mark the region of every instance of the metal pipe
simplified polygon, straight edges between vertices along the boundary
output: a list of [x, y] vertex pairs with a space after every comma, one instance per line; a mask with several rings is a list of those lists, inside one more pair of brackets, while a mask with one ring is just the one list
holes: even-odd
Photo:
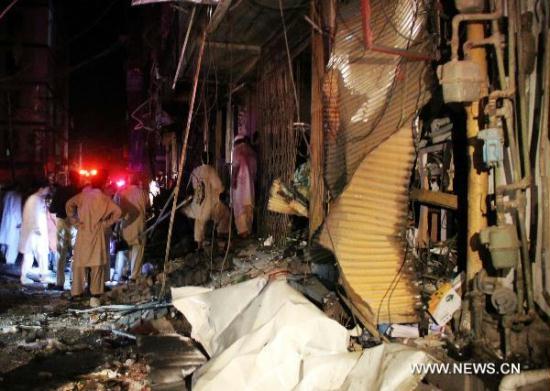
[[[542, 210], [540, 219], [542, 224], [541, 235], [541, 252], [540, 256], [542, 289], [542, 295], [547, 304], [550, 306], [550, 300], [547, 271], [547, 266], [550, 248], [550, 196], [549, 191], [550, 181], [548, 175], [548, 153], [549, 149], [548, 126], [548, 120], [550, 105], [550, 98], [548, 94], [544, 94], [541, 113], [541, 129], [539, 151], [538, 158], [540, 174], [541, 200], [541, 208]], [[544, 90], [550, 89], [550, 71], [548, 67], [544, 67]], [[546, 60], [545, 65], [550, 57], [550, 32], [547, 32], [545, 54]]]
[[[453, 17], [452, 24], [452, 35], [451, 42], [452, 60], [458, 60], [458, 51], [460, 38], [459, 37], [459, 27], [462, 22], [478, 22], [494, 20], [498, 19], [502, 17], [502, 0], [497, 0], [495, 3], [495, 8], [494, 12], [490, 13], [464, 14], [459, 14]], [[480, 25], [479, 23], [475, 23], [475, 25]], [[471, 40], [471, 39], [468, 34], [468, 39]], [[484, 39], [483, 35], [482, 37], [478, 39]]]
[[[157, 226], [157, 225], [163, 221], [170, 215], [169, 213], [165, 213], [165, 214], [159, 216], [158, 218], [153, 225], [148, 228], [141, 233], [140, 236], [143, 237], [147, 235], [150, 231], [152, 233]], [[176, 206], [176, 210], [177, 210], [184, 206], [189, 204], [192, 199], [192, 197], [188, 197]]]
[[492, 23], [494, 32], [491, 36], [478, 41], [466, 41], [463, 45], [463, 49], [464, 57], [470, 59], [470, 52], [472, 48], [487, 45], [491, 45], [495, 47], [499, 80], [500, 86], [501, 89], [493, 91], [489, 94], [489, 99], [492, 100], [500, 98], [511, 98], [515, 93], [515, 83], [507, 82], [506, 78], [503, 54], [502, 45], [502, 35], [499, 30], [497, 21], [493, 19]]
[[189, 24], [187, 29], [186, 34], [178, 62], [172, 85], [172, 90], [174, 90], [181, 71], [182, 66], [190, 34], [191, 29], [194, 21], [194, 18], [196, 10], [196, 6], [193, 6], [192, 12], [190, 18]]
[[494, 44], [497, 60], [497, 65], [499, 77], [500, 87], [501, 90], [505, 90], [509, 88], [508, 84], [506, 81], [503, 56], [503, 47], [502, 49], [503, 36], [501, 33], [498, 22], [496, 19], [491, 21], [493, 36], [495, 40]]
[[169, 204], [173, 197], [175, 192], [175, 187], [174, 190], [173, 188], [169, 197], [165, 203], [158, 216], [155, 222], [152, 227], [156, 227], [160, 221], [160, 220]]
[[[199, 76], [200, 74], [206, 38], [206, 29], [204, 29], [202, 34], [201, 41], [194, 79], [186, 126], [184, 133], [183, 144], [180, 156], [179, 169], [179, 173], [177, 178], [172, 207], [166, 246], [164, 264], [164, 269], [165, 269], [169, 259], [171, 246], [171, 240], [178, 196], [185, 167], [187, 147], [190, 129], [193, 116], [195, 102]], [[162, 281], [161, 293], [160, 294], [161, 298], [165, 294], [166, 280], [166, 275]]]
[[501, 381], [499, 387], [499, 391], [514, 391], [522, 387], [546, 380], [550, 379], [550, 369], [542, 369], [540, 370], [536, 370], [523, 372], [518, 374], [511, 374], [504, 377]]
[[125, 337], [132, 340], [137, 340], [137, 337], [134, 335], [114, 328], [112, 329], [111, 330], [112, 334], [115, 335]]
[[[527, 299], [527, 307], [529, 311], [534, 309], [533, 288], [532, 279], [531, 264], [529, 256], [528, 245], [528, 241], [527, 234], [525, 226], [525, 204], [523, 201], [523, 205], [519, 205], [517, 209], [518, 226], [520, 231], [521, 249], [521, 256], [523, 264], [523, 271], [525, 283], [525, 288]], [[518, 281], [518, 285], [522, 283], [522, 281]]]
[[512, 182], [516, 183], [520, 181], [521, 175], [519, 168], [519, 154], [515, 136], [514, 132], [514, 128], [513, 107], [512, 102], [508, 99], [504, 99], [502, 107], [496, 110], [496, 115], [504, 118], [507, 137], [510, 150], [511, 157], [512, 175]]
[[507, 359], [512, 356], [511, 343], [511, 334], [512, 320], [510, 316], [505, 315], [502, 319], [501, 324], [504, 331], [504, 355], [505, 359]]
[[[477, 272], [482, 269], [482, 264], [479, 251], [476, 245], [476, 239], [480, 231], [487, 226], [487, 222], [486, 218], [487, 210], [486, 200], [488, 191], [488, 173], [484, 170], [479, 169], [482, 159], [480, 148], [471, 142], [468, 146], [469, 163], [468, 180], [468, 221], [467, 234], [468, 238], [467, 253], [467, 265], [466, 269], [468, 282], [472, 280]], [[481, 101], [473, 102], [466, 107], [467, 140], [477, 140], [479, 132], [478, 118], [480, 114], [479, 108]], [[487, 78], [487, 70], [486, 49], [482, 47], [471, 48], [469, 54], [472, 61], [478, 64], [486, 80]], [[484, 39], [484, 27], [483, 23], [471, 23], [467, 25], [467, 39], [470, 41], [480, 41]], [[500, 11], [493, 14], [495, 18], [500, 16]], [[463, 20], [469, 20], [466, 16], [476, 16], [475, 15], [465, 15]], [[453, 21], [453, 26], [458, 26], [458, 22]], [[482, 96], [487, 96], [486, 91], [482, 91]], [[492, 14], [483, 14], [484, 18]]]
[[[529, 142], [528, 127], [528, 121], [527, 98], [525, 90], [526, 86], [526, 79], [523, 70], [524, 65], [523, 56], [519, 54], [518, 59], [518, 73], [519, 77], [518, 84], [519, 108], [520, 113], [519, 118], [519, 133], [521, 136], [522, 141], [521, 146], [523, 169], [523, 174], [526, 178], [530, 176]], [[511, 0], [511, 2], [516, 2], [515, 7], [515, 14], [510, 16], [516, 18], [515, 22], [516, 28], [515, 34], [517, 34], [517, 26], [520, 26], [519, 21], [521, 17], [521, 9], [519, 0]], [[517, 39], [517, 51], [522, 54], [523, 51], [523, 43], [521, 39]]]

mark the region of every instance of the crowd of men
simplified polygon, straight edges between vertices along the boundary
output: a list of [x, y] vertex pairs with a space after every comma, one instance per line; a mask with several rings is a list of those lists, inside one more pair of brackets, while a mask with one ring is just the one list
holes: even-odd
[[47, 283], [51, 264], [56, 276], [56, 282], [48, 284], [50, 289], [63, 290], [65, 285], [65, 273], [67, 260], [72, 256], [72, 273], [71, 296], [75, 298], [84, 295], [88, 290], [93, 298], [104, 292], [106, 282], [112, 279], [120, 282], [123, 278], [124, 265], [120, 263], [111, 269], [113, 230], [120, 232], [119, 238], [128, 244], [122, 251], [130, 263], [129, 281], [138, 278], [140, 273], [144, 254], [145, 238], [142, 234], [149, 202], [148, 194], [138, 176], [133, 176], [128, 185], [116, 191], [107, 182], [106, 172], [100, 170], [93, 176], [85, 177], [70, 171], [68, 184], [61, 185], [52, 180], [35, 182], [32, 187], [32, 192], [25, 200], [22, 209], [23, 193], [18, 185], [5, 193], [3, 201], [2, 218], [0, 226], [0, 243], [6, 264], [15, 264], [20, 253], [22, 257], [20, 278], [22, 284], [31, 284], [35, 282], [30, 276], [35, 260], [38, 265], [37, 280]]
[[[131, 176], [128, 184], [118, 188], [109, 182], [106, 171], [96, 169], [94, 175], [84, 176], [71, 170], [64, 184], [55, 183], [55, 175], [33, 184], [31, 194], [25, 197], [22, 188], [16, 185], [4, 193], [0, 226], [0, 250], [7, 264], [15, 265], [20, 253], [22, 258], [20, 279], [22, 284], [31, 284], [37, 281], [47, 283], [52, 270], [56, 275], [55, 283], [49, 282], [48, 289], [65, 290], [67, 260], [71, 259], [71, 297], [76, 298], [91, 295], [92, 300], [103, 294], [108, 281], [137, 280], [141, 274], [146, 241], [145, 228], [147, 213], [162, 186], [158, 179], [148, 183], [137, 175]], [[202, 249], [205, 236], [206, 223], [212, 221], [219, 237], [225, 237], [231, 228], [231, 210], [221, 199], [225, 189], [216, 169], [210, 165], [208, 157], [203, 157], [203, 164], [194, 169], [189, 180], [193, 194], [181, 212], [195, 220], [194, 238], [198, 249]], [[234, 221], [238, 234], [243, 237], [251, 235], [254, 210], [254, 183], [256, 172], [256, 155], [247, 137], [237, 136], [233, 153], [233, 167], [230, 195], [232, 201]], [[38, 273], [32, 273], [35, 261], [38, 265]]]

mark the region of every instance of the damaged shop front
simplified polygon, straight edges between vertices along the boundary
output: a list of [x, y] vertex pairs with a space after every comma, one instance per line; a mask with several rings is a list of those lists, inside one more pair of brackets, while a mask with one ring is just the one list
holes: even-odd
[[[147, 273], [135, 283], [118, 286], [103, 295], [97, 309], [67, 302], [62, 296], [25, 290], [9, 297], [24, 307], [53, 303], [38, 314], [7, 304], [0, 342], [23, 361], [3, 373], [1, 381], [18, 389], [26, 370], [34, 370], [49, 389], [142, 389], [245, 390], [544, 390], [550, 385], [550, 298], [548, 249], [550, 245], [549, 166], [550, 8], [549, 1], [487, 0], [426, 1], [422, 0], [210, 0], [180, 1], [132, 0], [132, 10], [141, 14], [143, 22], [130, 38], [140, 50], [129, 51], [128, 80], [132, 166], [137, 171], [148, 171], [161, 187], [174, 188], [156, 200], [155, 216], [149, 223], [146, 255]], [[219, 230], [221, 219], [207, 225], [198, 250], [194, 249], [182, 213], [203, 189], [193, 188], [193, 170], [203, 163], [213, 168], [221, 180], [219, 195], [228, 219], [228, 231]], [[235, 207], [235, 147], [246, 138], [257, 159], [251, 232], [241, 233]], [[86, 355], [96, 357], [68, 375], [48, 363]]]

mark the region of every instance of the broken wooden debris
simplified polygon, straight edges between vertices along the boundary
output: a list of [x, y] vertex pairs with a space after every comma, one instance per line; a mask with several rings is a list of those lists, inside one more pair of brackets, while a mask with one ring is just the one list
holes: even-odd
[[297, 191], [293, 191], [292, 187], [288, 187], [283, 184], [279, 178], [273, 181], [270, 191], [270, 197], [268, 203], [268, 210], [279, 213], [291, 215], [296, 215], [306, 217], [308, 216], [308, 207], [302, 196]]

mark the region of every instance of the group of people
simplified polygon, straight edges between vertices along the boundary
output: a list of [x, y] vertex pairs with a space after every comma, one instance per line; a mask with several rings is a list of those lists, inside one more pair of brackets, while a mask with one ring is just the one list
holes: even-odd
[[[65, 271], [66, 263], [72, 253], [72, 273], [71, 296], [76, 297], [84, 295], [87, 287], [92, 296], [101, 295], [104, 291], [106, 282], [112, 278], [110, 245], [114, 230], [120, 230], [121, 238], [128, 244], [124, 250], [131, 265], [129, 279], [137, 279], [140, 274], [144, 254], [145, 238], [143, 234], [149, 198], [137, 176], [131, 179], [130, 184], [115, 192], [108, 188], [106, 172], [102, 171], [91, 177], [81, 177], [75, 172], [70, 172], [68, 184], [62, 186], [51, 182], [39, 182], [35, 184], [34, 191], [25, 201], [22, 208], [22, 195], [18, 188], [6, 192], [3, 201], [2, 220], [0, 226], [0, 244], [6, 263], [15, 264], [18, 254], [22, 253], [21, 274], [21, 284], [27, 284], [35, 282], [29, 277], [34, 261], [38, 263], [38, 279], [44, 283], [49, 273], [49, 262], [52, 258], [55, 262], [56, 282], [49, 285], [51, 289], [63, 290], [65, 283]], [[121, 280], [122, 264], [117, 267], [116, 279]]]
[[[186, 206], [183, 211], [186, 215], [194, 220], [194, 238], [200, 250], [204, 245], [206, 224], [210, 221], [214, 222], [214, 227], [220, 238], [228, 234], [231, 226], [230, 221], [231, 212], [228, 206], [222, 202], [220, 198], [225, 189], [223, 183], [216, 170], [209, 162], [207, 155], [203, 153], [202, 164], [192, 171], [190, 180], [193, 190], [193, 197], [190, 205]], [[245, 238], [251, 235], [253, 228], [253, 222], [255, 199], [254, 185], [257, 167], [256, 154], [247, 137], [238, 134], [234, 141], [231, 190], [231, 202], [235, 226], [240, 237]]]
[[[71, 170], [66, 184], [60, 185], [53, 180], [34, 183], [34, 192], [24, 200], [21, 190], [17, 187], [4, 193], [0, 230], [0, 249], [7, 264], [15, 264], [18, 256], [22, 254], [21, 271], [21, 284], [34, 283], [31, 273], [34, 262], [38, 263], [38, 279], [44, 283], [51, 274], [49, 270], [51, 262], [56, 275], [56, 282], [48, 284], [50, 289], [63, 290], [65, 285], [65, 272], [67, 261], [72, 256], [72, 270], [71, 297], [83, 296], [87, 288], [92, 296], [102, 295], [106, 281], [113, 280], [118, 282], [123, 278], [124, 270], [129, 269], [129, 280], [135, 280], [140, 276], [146, 243], [145, 224], [147, 211], [159, 189], [139, 180], [138, 176], [132, 177], [128, 185], [116, 190], [107, 185], [106, 171], [98, 171], [94, 176], [82, 176]], [[199, 249], [204, 245], [206, 224], [212, 220], [218, 235], [223, 236], [228, 235], [231, 225], [231, 210], [221, 199], [224, 186], [215, 168], [205, 158], [202, 165], [192, 171], [190, 181], [194, 193], [189, 204], [183, 209], [183, 213], [195, 220], [194, 237]], [[240, 237], [248, 237], [252, 232], [254, 209], [254, 184], [256, 173], [256, 155], [247, 137], [236, 136], [233, 154], [231, 193], [234, 223]], [[113, 242], [124, 242], [123, 249], [113, 250]], [[130, 267], [126, 269], [124, 263], [129, 263]]]

